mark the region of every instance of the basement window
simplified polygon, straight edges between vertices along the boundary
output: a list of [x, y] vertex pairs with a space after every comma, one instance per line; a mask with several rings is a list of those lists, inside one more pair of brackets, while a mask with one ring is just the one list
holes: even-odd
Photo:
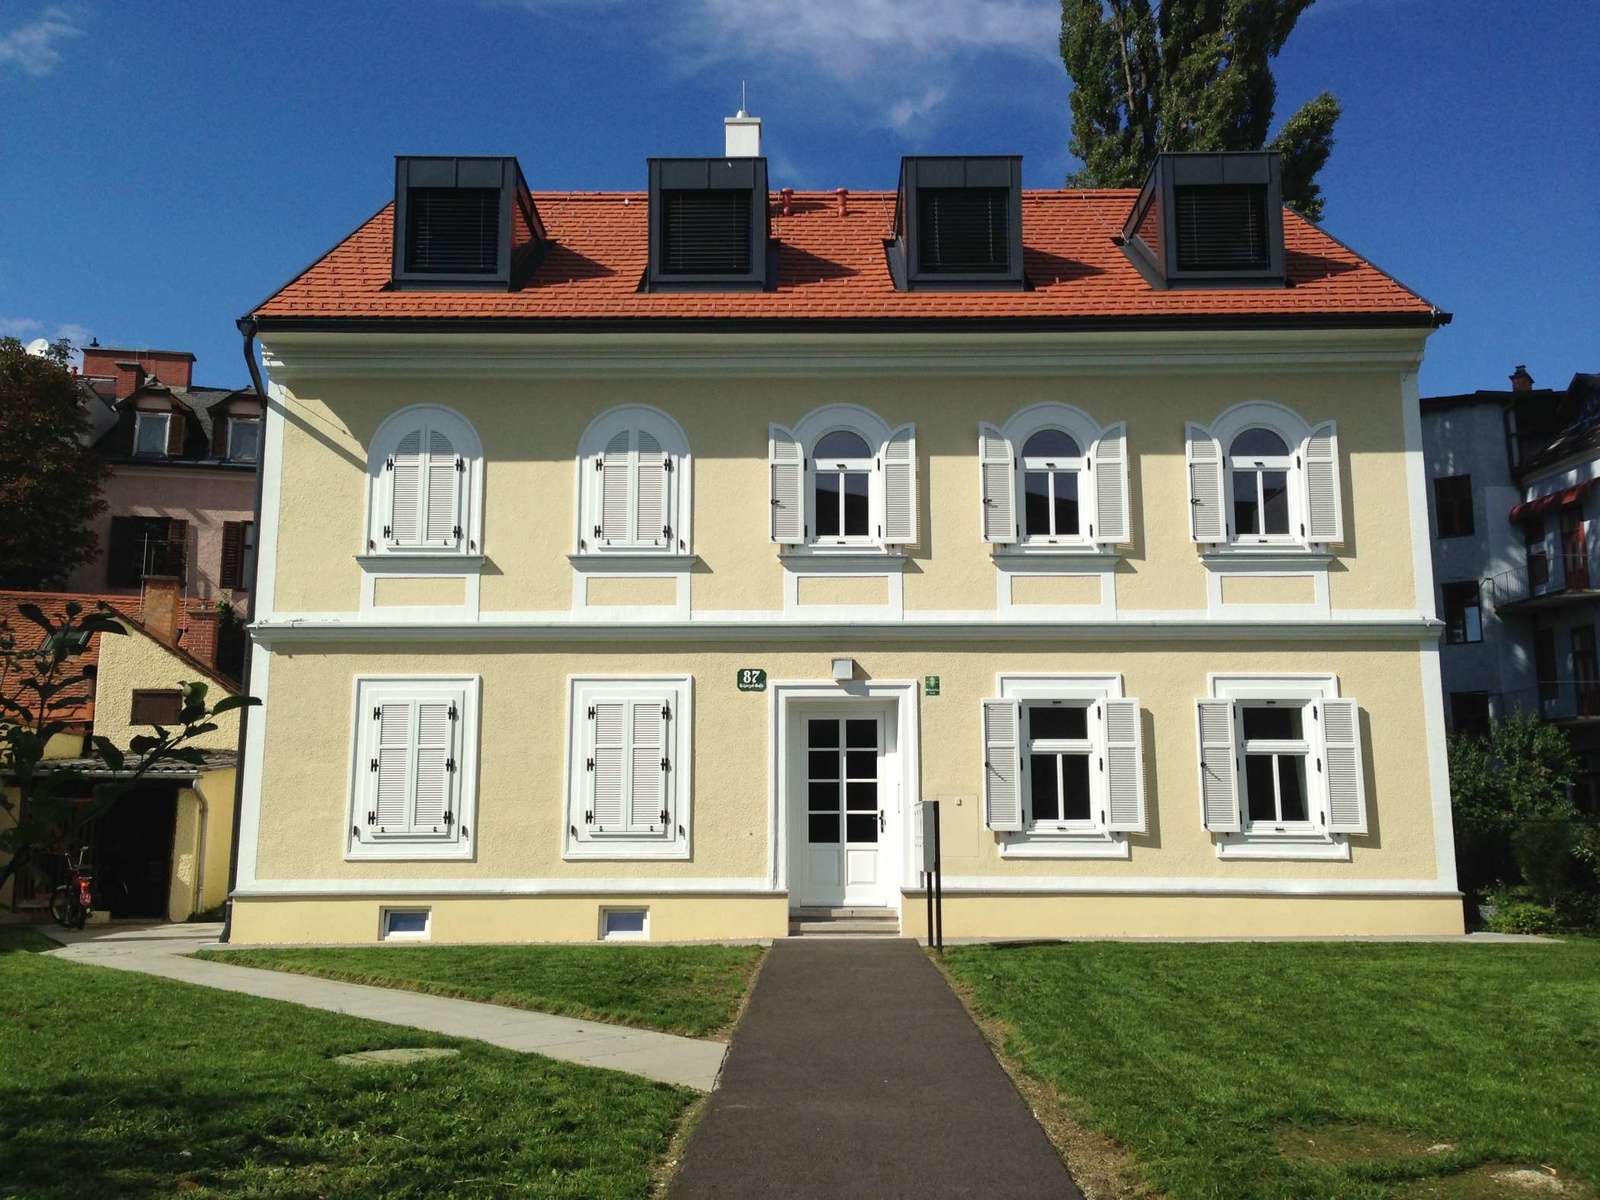
[[648, 908], [602, 908], [601, 913], [601, 940], [648, 940]]
[[381, 936], [382, 940], [425, 940], [429, 937], [430, 909], [409, 910], [387, 909], [383, 911]]

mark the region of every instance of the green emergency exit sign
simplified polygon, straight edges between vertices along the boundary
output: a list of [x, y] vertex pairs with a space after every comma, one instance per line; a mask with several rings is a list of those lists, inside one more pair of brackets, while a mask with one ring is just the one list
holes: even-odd
[[923, 690], [925, 696], [932, 697], [936, 697], [940, 695], [941, 683], [940, 677], [936, 675], [924, 676]]

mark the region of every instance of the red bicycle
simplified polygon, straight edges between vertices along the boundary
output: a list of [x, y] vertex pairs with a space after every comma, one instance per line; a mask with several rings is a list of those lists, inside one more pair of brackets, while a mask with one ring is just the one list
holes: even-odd
[[89, 847], [81, 847], [76, 863], [69, 853], [63, 855], [67, 862], [68, 872], [67, 881], [53, 890], [50, 902], [50, 912], [55, 921], [64, 928], [83, 929], [92, 911], [92, 871], [87, 865]]

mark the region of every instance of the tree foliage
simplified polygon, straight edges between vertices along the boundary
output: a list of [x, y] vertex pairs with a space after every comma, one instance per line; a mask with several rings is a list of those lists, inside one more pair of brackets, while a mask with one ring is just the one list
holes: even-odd
[[1268, 139], [1276, 103], [1276, 85], [1270, 66], [1311, 0], [1062, 0], [1061, 55], [1073, 82], [1071, 150], [1085, 165], [1067, 178], [1070, 186], [1123, 187], [1140, 186], [1159, 152], [1275, 150], [1281, 154], [1283, 199], [1310, 220], [1320, 220], [1324, 202], [1315, 178], [1329, 157], [1340, 106], [1333, 94], [1324, 91], [1292, 114], [1275, 137]]
[[82, 405], [78, 384], [66, 369], [68, 342], [58, 342], [42, 357], [28, 354], [19, 339], [0, 337], [0, 527], [0, 588], [31, 590], [64, 587], [71, 570], [92, 558], [98, 544], [89, 522], [106, 507], [99, 493], [110, 469], [85, 442], [92, 427]]

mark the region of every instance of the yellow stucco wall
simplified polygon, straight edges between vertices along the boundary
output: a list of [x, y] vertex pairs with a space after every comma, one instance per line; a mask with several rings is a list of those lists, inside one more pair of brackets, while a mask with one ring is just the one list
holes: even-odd
[[401, 606], [459, 606], [465, 603], [466, 584], [463, 578], [411, 577], [386, 577], [375, 578], [373, 604], [378, 607]]
[[1075, 404], [1099, 423], [1127, 422], [1133, 534], [1117, 581], [1122, 609], [1205, 609], [1205, 571], [1188, 537], [1184, 421], [1209, 422], [1234, 404], [1257, 399], [1282, 403], [1311, 423], [1338, 421], [1347, 536], [1329, 580], [1333, 608], [1404, 609], [1415, 605], [1404, 461], [1400, 379], [1393, 371], [1306, 372], [1084, 377], [1058, 382], [1009, 378], [763, 379], [760, 407], [752, 407], [748, 381], [734, 378], [631, 380], [474, 379], [469, 389], [425, 379], [299, 381], [286, 397], [276, 609], [286, 612], [354, 612], [359, 606], [366, 486], [366, 443], [382, 420], [407, 404], [447, 402], [472, 421], [486, 450], [484, 611], [563, 611], [571, 608], [576, 449], [581, 432], [596, 415], [618, 404], [642, 401], [663, 409], [684, 426], [694, 458], [694, 608], [717, 611], [782, 609], [783, 569], [768, 538], [766, 439], [769, 420], [792, 425], [822, 403], [860, 403], [892, 425], [916, 423], [922, 532], [905, 577], [905, 608], [980, 611], [996, 606], [991, 548], [981, 541], [976, 429], [980, 421], [1000, 423], [1030, 404], [1048, 400]]
[[662, 577], [653, 578], [596, 576], [587, 581], [587, 603], [596, 606], [667, 606], [676, 602], [676, 580]]
[[803, 576], [797, 580], [797, 601], [802, 606], [848, 605], [853, 606], [883, 606], [889, 602], [890, 586], [888, 577], [880, 575], [853, 575], [834, 577]]
[[192, 787], [181, 788], [178, 793], [168, 908], [169, 920], [184, 921], [196, 912], [214, 908], [226, 901], [236, 772], [231, 768], [203, 773]]
[[1101, 579], [1097, 576], [1058, 576], [1025, 574], [1016, 576], [1011, 583], [1011, 600], [1014, 605], [1037, 605], [1066, 606], [1099, 605], [1102, 596]]
[[1312, 576], [1237, 575], [1223, 577], [1220, 581], [1223, 604], [1258, 605], [1308, 605], [1315, 602], [1315, 584]]
[[[126, 636], [101, 636], [96, 693], [94, 732], [126, 749], [132, 737], [151, 732], [151, 727], [131, 725], [132, 692], [136, 689], [173, 689], [181, 682], [200, 679], [208, 684], [208, 702], [214, 703], [228, 694], [221, 684], [203, 678], [199, 671], [152, 638], [132, 628]], [[236, 710], [217, 718], [217, 729], [185, 743], [201, 749], [232, 750], [237, 747], [238, 719]]]

